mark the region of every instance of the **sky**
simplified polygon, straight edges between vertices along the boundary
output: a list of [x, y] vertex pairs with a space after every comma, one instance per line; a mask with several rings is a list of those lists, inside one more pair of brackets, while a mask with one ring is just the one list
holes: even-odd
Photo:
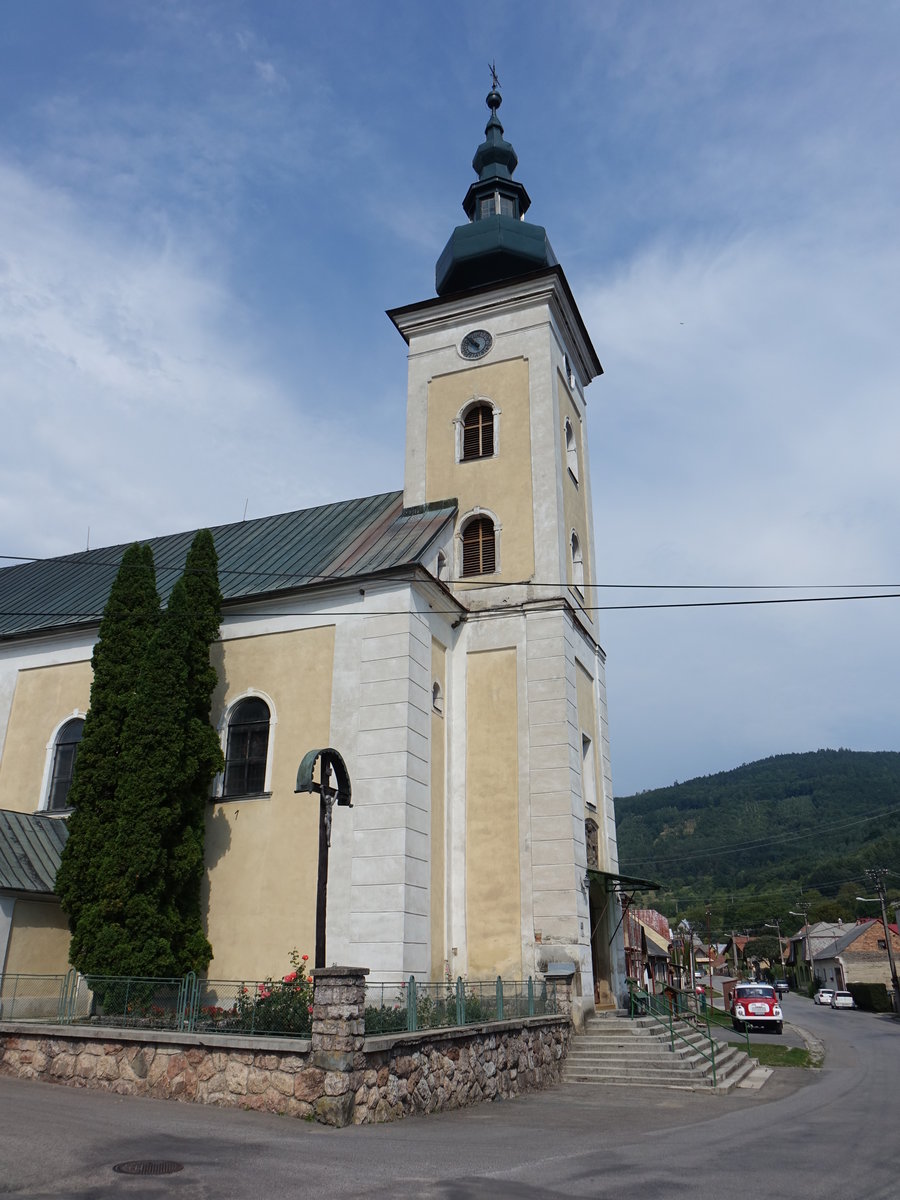
[[[4, 7], [0, 44], [0, 555], [45, 557], [402, 487], [407, 350], [384, 310], [434, 296], [434, 262], [457, 223], [487, 117], [488, 63], [497, 60], [504, 126], [533, 204], [528, 219], [546, 226], [605, 369], [587, 393], [601, 637], [607, 656], [612, 775], [618, 797], [773, 755], [827, 747], [900, 750], [900, 599], [818, 599], [900, 592], [900, 221], [900, 5], [890, 0], [755, 0], [754, 4], [505, 0], [438, 4], [368, 0], [170, 0], [125, 6], [116, 0], [36, 0]], [[664, 608], [635, 606], [753, 600], [793, 603]]]

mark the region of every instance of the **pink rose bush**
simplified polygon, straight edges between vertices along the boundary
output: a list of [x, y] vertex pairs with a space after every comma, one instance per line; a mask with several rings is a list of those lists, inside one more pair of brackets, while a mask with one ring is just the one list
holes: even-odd
[[313, 975], [306, 975], [308, 955], [301, 955], [295, 948], [289, 956], [291, 969], [279, 982], [270, 978], [254, 988], [242, 988], [237, 1001], [240, 1028], [248, 1032], [307, 1037], [311, 1034], [313, 1003]]

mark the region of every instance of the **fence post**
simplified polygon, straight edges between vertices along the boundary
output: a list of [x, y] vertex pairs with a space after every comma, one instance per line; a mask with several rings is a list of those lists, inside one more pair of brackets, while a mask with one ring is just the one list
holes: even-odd
[[504, 1007], [503, 984], [501, 976], [498, 975], [496, 983], [496, 1008], [497, 1020], [504, 1020]]
[[412, 1032], [417, 1031], [417, 990], [415, 977], [411, 975], [408, 982], [407, 997], [407, 1031]]
[[67, 972], [63, 980], [60, 991], [57, 1014], [57, 1020], [59, 1024], [68, 1024], [70, 1020], [71, 1001], [70, 997], [73, 987], [73, 979], [74, 971], [71, 967]]
[[529, 975], [527, 984], [528, 1004], [528, 1016], [535, 1016], [535, 1009], [534, 992], [533, 977]]
[[456, 983], [456, 1008], [457, 1026], [465, 1025], [466, 1021], [464, 989], [461, 977], [458, 976]]
[[365, 1059], [363, 1052], [365, 1032], [366, 980], [368, 968], [337, 967], [313, 969], [314, 985], [310, 1062], [323, 1073], [323, 1083], [326, 1089], [313, 1103], [314, 1118], [322, 1124], [343, 1127], [352, 1124], [356, 1093], [362, 1082]]

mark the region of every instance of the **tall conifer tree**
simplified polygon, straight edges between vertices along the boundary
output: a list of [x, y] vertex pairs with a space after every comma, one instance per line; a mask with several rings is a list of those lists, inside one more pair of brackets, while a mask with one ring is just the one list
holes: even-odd
[[69, 797], [74, 810], [68, 820], [68, 836], [56, 882], [56, 892], [69, 919], [71, 932], [70, 961], [82, 972], [108, 972], [115, 965], [102, 957], [100, 933], [107, 923], [110, 887], [119, 870], [115, 845], [116, 795], [123, 766], [123, 733], [149, 644], [159, 624], [160, 610], [151, 548], [136, 543], [125, 551], [102, 618], [92, 658], [93, 676], [90, 701]]
[[212, 699], [218, 680], [217, 672], [210, 662], [210, 647], [219, 635], [222, 599], [218, 576], [218, 561], [212, 536], [208, 530], [200, 530], [195, 537], [185, 565], [183, 602], [176, 606], [170, 604], [167, 617], [187, 625], [187, 716], [184, 778], [180, 798], [180, 825], [170, 861], [171, 884], [180, 924], [173, 948], [182, 970], [203, 970], [212, 958], [212, 949], [203, 930], [201, 899], [204, 865], [205, 822], [211, 781], [224, 765], [219, 739], [210, 722]]

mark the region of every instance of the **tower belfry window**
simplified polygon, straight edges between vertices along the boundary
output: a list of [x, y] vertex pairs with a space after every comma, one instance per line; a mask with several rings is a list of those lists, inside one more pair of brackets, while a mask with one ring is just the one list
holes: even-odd
[[494, 525], [488, 516], [480, 516], [475, 518], [466, 525], [462, 535], [462, 576], [472, 576], [493, 573], [496, 569], [496, 543]]
[[494, 413], [492, 407], [486, 403], [473, 406], [466, 414], [463, 423], [462, 452], [461, 459], [465, 461], [494, 456]]

